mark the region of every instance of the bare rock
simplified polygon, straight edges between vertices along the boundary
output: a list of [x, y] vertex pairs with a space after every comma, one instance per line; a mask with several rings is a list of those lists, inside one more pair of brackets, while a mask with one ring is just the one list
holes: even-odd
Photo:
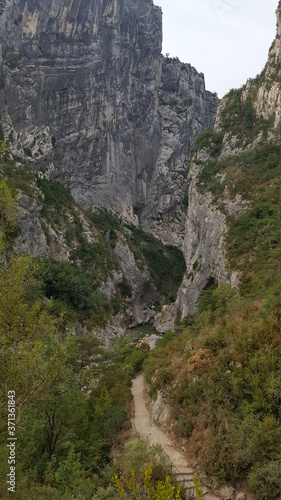
[[223, 500], [234, 500], [235, 496], [235, 491], [233, 487], [231, 486], [224, 486], [224, 487], [220, 489], [215, 493]]
[[235, 499], [236, 500], [246, 500], [247, 498], [246, 494], [242, 492], [238, 492], [237, 494], [236, 492]]
[[158, 391], [156, 401], [154, 401], [151, 405], [152, 419], [153, 417], [154, 422], [160, 425], [165, 425], [169, 422], [171, 412], [168, 406], [166, 405], [162, 395], [161, 391]]

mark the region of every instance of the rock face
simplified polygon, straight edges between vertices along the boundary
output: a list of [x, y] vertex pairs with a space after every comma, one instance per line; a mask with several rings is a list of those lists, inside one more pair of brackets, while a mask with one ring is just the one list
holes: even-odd
[[[131, 296], [126, 299], [126, 308], [122, 313], [114, 315], [114, 325], [109, 324], [105, 331], [94, 330], [94, 333], [102, 340], [106, 340], [107, 347], [120, 335], [126, 330], [135, 326], [147, 323], [155, 317], [155, 303], [163, 303], [164, 299], [154, 284], [149, 272], [146, 266], [139, 266], [123, 235], [120, 232], [116, 239], [114, 251], [119, 267], [109, 275], [106, 281], [101, 284], [99, 288], [104, 297], [110, 302], [115, 299], [118, 288], [125, 277], [131, 289]], [[60, 262], [71, 261], [71, 253], [76, 248], [78, 243], [74, 236], [70, 243], [65, 236], [72, 224], [72, 214], [66, 214], [66, 219], [63, 226], [52, 224], [42, 216], [41, 207], [36, 199], [19, 192], [17, 203], [20, 212], [19, 223], [19, 233], [13, 244], [13, 251], [18, 254], [28, 254], [35, 258], [42, 257]], [[76, 206], [76, 213], [83, 228], [83, 235], [89, 244], [98, 242], [98, 231], [94, 228], [89, 226], [89, 222], [82, 211]], [[37, 197], [39, 190], [34, 187]]]
[[[280, 142], [281, 108], [281, 88], [280, 84], [281, 78], [281, 4], [279, 3], [276, 11], [277, 23], [277, 31], [276, 36], [269, 50], [267, 62], [264, 69], [256, 79], [249, 79], [243, 88], [242, 95], [242, 100], [245, 101], [250, 95], [252, 98], [252, 102], [256, 117], [271, 121], [270, 132], [266, 139], [269, 142]], [[264, 139], [264, 133], [260, 132], [255, 138], [254, 142], [241, 142], [238, 137], [230, 133], [224, 135], [221, 157], [226, 157], [232, 154], [238, 154], [245, 149], [249, 148], [256, 145]], [[222, 119], [223, 113], [227, 104], [227, 95], [220, 102], [216, 114], [214, 127], [216, 131], [220, 131], [222, 127]]]
[[[211, 158], [208, 152], [203, 149], [193, 157], [188, 178], [189, 186], [188, 197], [189, 203], [186, 220], [184, 246], [184, 253], [187, 265], [186, 275], [179, 290], [176, 303], [177, 313], [184, 317], [189, 312], [195, 309], [201, 290], [213, 280], [220, 282], [227, 281], [234, 287], [238, 286], [239, 277], [236, 271], [229, 275], [226, 268], [224, 240], [227, 230], [226, 215], [238, 215], [246, 211], [249, 207], [249, 202], [237, 194], [235, 200], [230, 200], [226, 188], [220, 201], [224, 203], [224, 214], [214, 202], [211, 193], [200, 194], [197, 184], [202, 165], [206, 164]], [[268, 136], [258, 133], [251, 137], [245, 137], [243, 142], [238, 145], [237, 137], [230, 133], [223, 131], [222, 122], [222, 114], [227, 102], [227, 96], [221, 101], [216, 113], [215, 124], [215, 131], [224, 133], [221, 153], [217, 160], [239, 153], [244, 149], [253, 148], [261, 141], [274, 142], [280, 140], [281, 100], [280, 102], [281, 54], [280, 36], [281, 32], [281, 10], [280, 3], [277, 12], [277, 35], [269, 51], [268, 60], [264, 70], [259, 77], [253, 80], [249, 80], [243, 88], [242, 97], [244, 101], [251, 95], [253, 107], [256, 113], [257, 119], [261, 117], [266, 120], [270, 120]], [[171, 311], [171, 317], [175, 316], [174, 307]]]
[[157, 290], [151, 279], [151, 277], [147, 269], [141, 270], [138, 267], [133, 254], [124, 241], [120, 239], [117, 243], [114, 252], [117, 257], [119, 264], [123, 274], [130, 284], [132, 291], [132, 296], [129, 302], [131, 306], [131, 310], [130, 317], [128, 318], [128, 327], [131, 327], [146, 323], [155, 316], [155, 303], [161, 301], [161, 296]]
[[[182, 283], [179, 289], [176, 302], [170, 306], [164, 306], [161, 312], [155, 317], [155, 327], [160, 334], [173, 327], [176, 318], [185, 316], [196, 309], [200, 292], [214, 281], [221, 282], [226, 281], [234, 288], [239, 288], [240, 271], [233, 270], [231, 274], [227, 268], [224, 243], [227, 230], [227, 216], [238, 216], [250, 209], [250, 202], [243, 199], [240, 194], [236, 194], [235, 198], [231, 199], [226, 188], [219, 201], [224, 210], [220, 209], [209, 191], [201, 193], [198, 185], [200, 173], [205, 165], [214, 160], [209, 150], [203, 148], [193, 155], [188, 176], [188, 190], [187, 194], [188, 204], [185, 222], [183, 252], [185, 257], [187, 269]], [[220, 154], [216, 159], [217, 162], [255, 147], [261, 143], [280, 144], [281, 98], [280, 80], [281, 76], [281, 7], [279, 2], [277, 13], [277, 35], [269, 51], [268, 60], [264, 70], [256, 79], [250, 79], [241, 90], [241, 101], [245, 102], [249, 97], [257, 120], [262, 119], [268, 122], [264, 131], [256, 130], [251, 134], [246, 133], [239, 137], [232, 129], [225, 130], [223, 124], [224, 113], [229, 103], [228, 94], [222, 99], [217, 109], [214, 128], [216, 132], [222, 134], [222, 142]]]
[[0, 19], [0, 77], [1, 81], [0, 107], [5, 137], [11, 151], [17, 156], [24, 157], [31, 167], [57, 179], [70, 189], [76, 200], [88, 206], [96, 205], [111, 206], [132, 221], [143, 223], [146, 228], [157, 233], [165, 240], [166, 227], [173, 223], [174, 237], [168, 237], [169, 242], [182, 245], [184, 221], [179, 205], [187, 192], [182, 186], [191, 146], [199, 132], [213, 123], [215, 108], [218, 102], [216, 96], [205, 91], [204, 77], [189, 65], [183, 65], [178, 60], [165, 59], [161, 56], [162, 34], [162, 11], [149, 0], [37, 0], [7, 0]]
[[[213, 280], [224, 281], [228, 279], [237, 286], [238, 276], [227, 276], [224, 249], [224, 237], [226, 230], [226, 217], [213, 202], [212, 194], [201, 194], [196, 183], [202, 166], [209, 159], [203, 149], [193, 159], [187, 180], [187, 168], [191, 149], [198, 134], [208, 126], [213, 126], [218, 98], [205, 90], [204, 77], [189, 65], [161, 56], [162, 32], [162, 11], [149, 0], [4, 0], [0, 12], [0, 112], [5, 141], [13, 154], [24, 159], [31, 168], [50, 178], [55, 178], [69, 188], [77, 201], [88, 207], [99, 205], [115, 209], [126, 219], [153, 233], [167, 243], [181, 247], [185, 255], [187, 271], [175, 304], [164, 309], [165, 328], [160, 317], [156, 319], [160, 332], [172, 327], [175, 318], [195, 308], [201, 290]], [[267, 139], [275, 141], [280, 127], [280, 1], [277, 12], [278, 34], [270, 50], [267, 66], [258, 79], [249, 80], [242, 90], [242, 101], [254, 95], [253, 106], [257, 117], [273, 121]], [[140, 273], [128, 248], [119, 241], [115, 251], [123, 274], [128, 280], [133, 290], [133, 324], [144, 322], [154, 315], [155, 290], [146, 275]], [[54, 256], [66, 251], [58, 235], [53, 235], [53, 249], [47, 249], [44, 233], [37, 223], [36, 207], [29, 207], [32, 221], [21, 220], [22, 230], [27, 236], [24, 249], [33, 255]], [[223, 137], [220, 159], [240, 152], [265, 138], [260, 134], [246, 144], [229, 130]], [[240, 197], [228, 202], [227, 214], [234, 214], [248, 207]], [[215, 131], [222, 132], [222, 119], [227, 99], [223, 98], [216, 113]], [[113, 282], [104, 285], [108, 292], [115, 286]]]
[[183, 64], [178, 59], [162, 58], [162, 65], [161, 86], [159, 90], [159, 117], [161, 133], [160, 147], [153, 172], [152, 182], [148, 186], [148, 192], [147, 201], [141, 212], [140, 220], [143, 228], [159, 236], [164, 243], [183, 247], [185, 227], [185, 219], [187, 203], [187, 172], [191, 149], [198, 135], [207, 127], [213, 125], [213, 119], [218, 102], [217, 97], [205, 90], [204, 74], [198, 72], [189, 64]]
[[184, 247], [184, 253], [187, 264], [187, 271], [178, 293], [177, 301], [177, 305], [183, 317], [196, 308], [197, 302], [201, 291], [215, 281], [221, 282], [227, 280], [226, 261], [224, 247], [224, 237], [227, 230], [226, 219], [225, 215], [213, 204], [213, 199], [211, 193], [201, 194], [198, 190], [197, 186], [198, 174], [201, 169], [200, 165], [205, 158], [204, 149], [194, 157], [189, 174], [189, 203], [186, 220]]

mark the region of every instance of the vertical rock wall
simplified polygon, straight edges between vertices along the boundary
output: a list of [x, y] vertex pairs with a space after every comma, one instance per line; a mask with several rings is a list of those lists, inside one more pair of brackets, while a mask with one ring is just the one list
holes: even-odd
[[162, 11], [149, 0], [13, 0], [7, 0], [0, 21], [0, 80], [0, 110], [6, 139], [12, 152], [26, 161], [30, 167], [57, 179], [70, 189], [76, 200], [87, 206], [100, 205], [114, 208], [134, 223], [139, 222], [165, 240], [167, 230], [175, 234], [169, 242], [183, 245], [184, 218], [179, 207], [186, 196], [183, 186], [190, 149], [196, 136], [213, 121], [217, 98], [205, 90], [204, 77], [189, 65], [184, 65], [177, 60], [164, 59], [161, 55], [162, 37]]

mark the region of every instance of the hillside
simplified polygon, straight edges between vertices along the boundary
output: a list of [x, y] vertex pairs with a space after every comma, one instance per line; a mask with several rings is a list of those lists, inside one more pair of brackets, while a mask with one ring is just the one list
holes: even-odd
[[228, 481], [239, 485], [243, 484], [260, 500], [278, 500], [281, 495], [281, 446], [280, 407], [281, 381], [280, 377], [281, 321], [281, 215], [280, 90], [280, 41], [281, 9], [277, 12], [277, 36], [270, 49], [268, 61], [262, 73], [238, 90], [232, 90], [222, 99], [217, 112], [214, 130], [208, 129], [198, 138], [189, 171], [189, 203], [186, 227], [186, 247], [187, 271], [175, 305], [165, 309], [158, 318], [159, 329], [168, 324], [176, 313], [180, 317], [173, 332], [168, 332], [158, 348], [151, 353], [145, 364], [145, 373], [150, 386], [150, 393], [154, 400], [160, 394], [170, 409], [173, 429], [205, 473], [213, 478], [215, 488]]
[[[162, 13], [151, 1], [87, 0], [88, 10], [81, 0], [8, 0], [0, 6], [0, 412], [0, 460], [0, 498], [9, 498], [8, 483], [13, 489], [13, 457], [6, 441], [16, 438], [16, 500], [50, 499], [81, 500], [170, 498], [177, 500], [185, 498], [161, 449], [149, 449], [146, 441], [130, 441], [131, 379], [143, 369], [153, 401], [165, 401], [166, 424], [197, 463], [199, 471], [216, 491], [226, 483], [245, 488], [249, 499], [280, 500], [281, 496], [281, 375], [281, 205], [280, 194], [281, 172], [281, 5], [277, 10], [277, 33], [263, 71], [240, 88], [231, 90], [221, 101], [205, 89], [204, 76], [188, 64], [161, 55]], [[147, 340], [135, 342], [123, 334], [139, 325], [152, 325], [163, 337], [151, 352]]]

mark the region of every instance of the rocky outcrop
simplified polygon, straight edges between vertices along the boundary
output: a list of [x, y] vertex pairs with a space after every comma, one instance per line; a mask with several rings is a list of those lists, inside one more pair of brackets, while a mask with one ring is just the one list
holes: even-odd
[[5, 137], [13, 154], [24, 158], [31, 168], [57, 179], [70, 189], [75, 199], [87, 206], [100, 205], [114, 208], [128, 220], [135, 223], [141, 222], [146, 229], [158, 234], [163, 240], [181, 246], [183, 241], [184, 219], [180, 206], [186, 193], [183, 183], [191, 146], [199, 132], [213, 123], [217, 97], [205, 91], [204, 77], [189, 65], [184, 65], [176, 59], [166, 59], [161, 56], [162, 34], [162, 9], [153, 5], [152, 0], [87, 0], [86, 4], [80, 0], [8, 0], [0, 20], [0, 77], [1, 81], [0, 106]]
[[164, 243], [183, 247], [188, 186], [186, 180], [191, 151], [197, 137], [205, 128], [213, 126], [214, 116], [218, 101], [217, 97], [205, 89], [204, 75], [189, 64], [183, 64], [178, 58], [162, 58], [161, 86], [159, 90], [159, 116], [161, 135], [160, 145], [151, 182], [148, 186], [148, 192], [147, 201], [140, 214], [140, 221], [143, 228], [159, 236]]
[[[244, 102], [250, 97], [257, 119], [261, 118], [269, 123], [269, 134], [267, 129], [260, 131], [256, 136], [253, 141], [247, 141], [245, 137], [242, 142], [232, 132], [225, 134], [222, 146], [221, 157], [226, 157], [232, 154], [238, 154], [245, 149], [248, 149], [258, 144], [264, 140], [271, 142], [280, 142], [281, 110], [281, 88], [280, 84], [281, 78], [281, 7], [279, 2], [276, 12], [277, 22], [277, 31], [276, 36], [269, 50], [267, 62], [262, 72], [254, 79], [249, 79], [246, 84], [242, 87], [242, 93], [241, 97]], [[216, 113], [214, 129], [219, 132], [222, 128], [223, 115], [228, 102], [228, 94], [220, 102]]]
[[161, 69], [162, 17], [160, 8], [154, 6], [152, 0], [123, 1], [111, 0], [85, 1], [77, 0], [39, 0], [35, 3], [31, 0], [13, 0], [7, 3], [1, 22], [1, 52], [2, 68], [1, 113], [6, 137], [10, 139], [10, 148], [15, 154], [25, 156], [31, 168], [38, 169], [56, 178], [69, 188], [76, 199], [87, 205], [98, 204], [114, 207], [126, 216], [133, 218], [133, 208], [142, 204], [144, 197], [144, 183], [149, 182], [160, 141], [160, 134], [157, 110], [157, 90], [159, 86]]
[[154, 317], [155, 313], [155, 304], [161, 302], [163, 299], [155, 286], [147, 269], [140, 270], [136, 262], [134, 255], [125, 242], [124, 238], [119, 238], [114, 250], [115, 255], [116, 255], [121, 269], [124, 276], [130, 285], [132, 290], [132, 297], [128, 300], [128, 304], [130, 307], [130, 313], [127, 312], [127, 326], [132, 327], [146, 323]]
[[227, 229], [226, 220], [226, 216], [214, 205], [211, 193], [203, 194], [198, 190], [197, 182], [199, 174], [202, 168], [202, 163], [208, 159], [208, 153], [204, 150], [200, 150], [193, 158], [188, 177], [189, 188], [188, 191], [188, 197], [189, 203], [186, 216], [185, 229], [184, 246], [183, 250], [186, 262], [187, 268], [183, 281], [179, 289], [176, 302], [170, 306], [165, 306], [155, 319], [155, 327], [159, 333], [163, 333], [168, 330], [173, 328], [175, 320], [179, 317], [182, 318], [196, 309], [201, 290], [215, 282], [228, 281], [224, 244], [224, 239]]
[[171, 410], [165, 401], [165, 399], [162, 394], [159, 390], [157, 394], [156, 400], [152, 401], [150, 405], [151, 409], [151, 415], [154, 422], [158, 425], [162, 426], [166, 426], [169, 422], [171, 418]]
[[19, 220], [19, 233], [13, 244], [13, 250], [18, 254], [28, 254], [34, 257], [38, 257], [48, 258], [50, 255], [49, 248], [46, 237], [39, 220], [39, 208], [36, 202], [28, 196], [19, 193], [17, 203], [20, 215]]
[[187, 264], [187, 269], [186, 274], [178, 293], [177, 301], [177, 305], [183, 317], [196, 308], [199, 296], [202, 290], [214, 282], [218, 282], [227, 281], [226, 262], [224, 244], [224, 238], [227, 230], [226, 219], [225, 215], [214, 205], [211, 193], [203, 194], [199, 192], [197, 185], [198, 179], [198, 175], [202, 167], [200, 165], [202, 161], [206, 160], [206, 155], [203, 150], [194, 157], [189, 174], [189, 204], [187, 213], [184, 246], [184, 253]]
[[[114, 316], [111, 321], [115, 324], [110, 324], [103, 330], [95, 329], [94, 333], [109, 346], [113, 343], [115, 338], [121, 335], [129, 328], [149, 322], [155, 315], [155, 303], [163, 303], [163, 298], [155, 286], [147, 268], [144, 264], [139, 265], [129, 247], [124, 234], [119, 232], [115, 242], [114, 252], [117, 259], [117, 270], [112, 271], [105, 282], [100, 285], [99, 289], [109, 303], [116, 299], [116, 295], [120, 292], [119, 287], [125, 279], [129, 285], [132, 295], [126, 299], [126, 306], [123, 312]], [[36, 198], [39, 200], [42, 193], [34, 186], [34, 198], [18, 192], [17, 203], [19, 211], [18, 234], [13, 244], [13, 251], [18, 254], [28, 254], [35, 258], [42, 257], [60, 262], [71, 261], [71, 254], [79, 244], [74, 235], [70, 242], [67, 234], [73, 223], [73, 213], [65, 211], [63, 224], [57, 224], [48, 217], [47, 219], [42, 216], [41, 207]], [[99, 232], [90, 222], [83, 211], [77, 206], [73, 209], [82, 226], [83, 236], [88, 244], [97, 243], [100, 236]]]
[[[227, 268], [224, 243], [227, 230], [227, 216], [238, 216], [250, 209], [251, 203], [238, 193], [234, 197], [230, 196], [229, 190], [225, 187], [218, 204], [206, 186], [202, 193], [198, 184], [200, 173], [206, 164], [225, 159], [230, 156], [238, 155], [247, 149], [251, 149], [261, 143], [280, 143], [280, 126], [281, 106], [280, 95], [281, 63], [280, 59], [281, 55], [280, 37], [281, 33], [281, 9], [280, 2], [277, 11], [277, 35], [270, 49], [267, 63], [264, 70], [256, 79], [250, 79], [242, 89], [240, 99], [243, 104], [249, 97], [257, 124], [261, 118], [266, 122], [266, 127], [258, 127], [244, 131], [239, 137], [231, 127], [227, 129], [224, 125], [224, 120], [229, 104], [229, 95], [224, 96], [217, 109], [215, 120], [215, 131], [222, 134], [222, 141], [221, 150], [215, 161], [208, 148], [199, 150], [193, 156], [188, 176], [188, 207], [185, 222], [183, 250], [187, 268], [183, 281], [179, 289], [176, 302], [170, 306], [164, 306], [155, 319], [155, 327], [159, 333], [163, 333], [169, 329], [173, 328], [175, 320], [183, 317], [196, 309], [199, 296], [202, 290], [214, 282], [227, 282], [234, 288], [239, 288], [240, 272], [233, 269], [231, 274]], [[224, 181], [223, 174], [219, 174], [220, 182]]]

